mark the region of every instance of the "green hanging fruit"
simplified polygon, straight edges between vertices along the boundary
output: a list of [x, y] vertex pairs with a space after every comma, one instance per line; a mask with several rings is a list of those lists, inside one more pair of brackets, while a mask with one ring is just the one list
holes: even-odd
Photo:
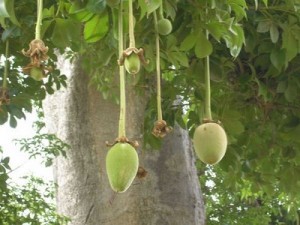
[[211, 122], [207, 123], [205, 123], [197, 127], [194, 134], [193, 139], [194, 147], [196, 154], [201, 161], [207, 164], [211, 164], [212, 165], [218, 163], [224, 156], [226, 151], [227, 145], [227, 138], [226, 134], [224, 130], [219, 124]]
[[137, 74], [140, 70], [140, 65], [141, 63], [139, 57], [136, 53], [132, 52], [130, 55], [125, 58], [124, 64], [125, 68], [128, 73], [133, 75]]
[[106, 0], [107, 5], [113, 8], [114, 7], [118, 6], [120, 4], [120, 0]]
[[167, 35], [171, 33], [172, 29], [172, 25], [170, 21], [171, 20], [165, 19], [167, 18], [163, 18], [159, 20], [157, 24], [157, 26], [159, 34], [163, 35]]
[[41, 81], [44, 77], [44, 71], [39, 67], [32, 67], [30, 70], [30, 76], [34, 79], [38, 81]]
[[112, 189], [116, 192], [121, 193], [126, 191], [129, 187], [133, 181], [137, 173], [138, 169], [139, 162], [138, 155], [135, 149], [130, 144], [126, 143], [116, 143], [108, 152], [106, 158], [106, 168], [109, 181]]

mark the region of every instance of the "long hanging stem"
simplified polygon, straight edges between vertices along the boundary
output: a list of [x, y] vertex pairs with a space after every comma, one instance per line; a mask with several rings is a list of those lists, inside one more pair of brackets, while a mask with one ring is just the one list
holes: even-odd
[[[210, 65], [209, 60], [210, 62], [210, 57], [208, 56], [206, 56], [205, 63], [205, 89], [206, 87], [205, 96], [205, 119], [208, 119], [210, 121], [212, 120], [211, 107], [211, 97], [210, 80]], [[209, 35], [208, 31], [206, 31], [206, 36], [208, 40]]]
[[160, 48], [159, 37], [157, 21], [157, 16], [156, 11], [153, 13], [154, 17], [155, 28], [156, 44], [156, 64], [157, 82], [157, 107], [158, 121], [162, 120], [163, 119], [162, 117], [161, 100], [161, 79], [160, 62]]
[[[126, 137], [126, 101], [125, 82], [125, 73], [124, 68], [123, 66], [119, 66], [120, 84], [120, 108], [119, 127], [119, 137]], [[118, 19], [118, 35], [119, 47], [119, 59], [122, 55], [124, 46], [123, 45], [123, 1], [120, 1], [120, 5]]]
[[9, 69], [9, 59], [8, 61], [9, 53], [9, 42], [10, 41], [6, 40], [6, 44], [5, 57], [5, 66], [4, 71], [3, 82], [2, 86], [4, 91], [7, 87], [7, 80]]
[[164, 18], [163, 13], [163, 1], [159, 8], [159, 17], [160, 19]]
[[35, 33], [35, 39], [41, 39], [41, 32], [42, 16], [43, 4], [43, 0], [37, 0], [37, 19]]
[[132, 0], [128, 0], [129, 8], [129, 47], [135, 47], [135, 43], [134, 30], [134, 26], [133, 11], [133, 7]]

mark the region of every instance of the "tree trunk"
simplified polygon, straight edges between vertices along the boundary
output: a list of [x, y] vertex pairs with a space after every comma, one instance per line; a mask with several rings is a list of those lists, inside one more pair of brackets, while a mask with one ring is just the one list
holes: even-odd
[[[114, 193], [110, 188], [105, 168], [105, 157], [109, 148], [105, 146], [106, 141], [113, 142], [118, 133], [119, 106], [103, 99], [100, 93], [93, 89], [89, 84], [88, 76], [80, 70], [80, 59], [72, 63], [59, 56], [59, 66], [62, 72], [68, 76], [68, 88], [58, 92], [48, 97], [44, 104], [47, 127], [51, 133], [55, 133], [60, 138], [71, 146], [66, 158], [59, 157], [54, 165], [55, 180], [58, 184], [57, 191], [57, 198], [58, 212], [71, 218], [71, 225], [122, 225], [204, 225], [204, 209], [190, 142], [187, 132], [177, 127], [164, 139], [161, 151], [151, 151], [138, 149], [140, 164], [149, 172], [145, 178], [136, 178], [131, 186], [125, 193], [119, 194]], [[145, 97], [136, 95], [130, 90], [127, 94], [127, 137], [142, 142], [142, 124], [144, 117]]]

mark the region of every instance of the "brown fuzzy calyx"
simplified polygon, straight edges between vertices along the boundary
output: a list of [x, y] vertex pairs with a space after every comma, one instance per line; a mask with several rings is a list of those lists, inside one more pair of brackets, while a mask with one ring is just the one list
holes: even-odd
[[152, 134], [156, 137], [162, 138], [168, 134], [168, 133], [172, 131], [172, 128], [169, 126], [167, 124], [165, 120], [159, 120], [155, 122], [154, 127], [152, 131]]
[[136, 149], [140, 146], [139, 145], [138, 141], [134, 140], [136, 141], [131, 141], [126, 137], [122, 136], [124, 137], [119, 137], [115, 139], [114, 143], [108, 143], [110, 142], [106, 141], [106, 146], [111, 147], [118, 143], [127, 143], [129, 144]]
[[123, 51], [122, 55], [118, 61], [118, 63], [120, 66], [124, 65], [125, 58], [129, 57], [132, 54], [137, 54], [139, 58], [141, 63], [145, 65], [149, 63], [149, 61], [145, 59], [144, 54], [144, 49], [142, 48], [138, 49], [134, 47], [130, 47]]
[[34, 68], [38, 68], [42, 70], [45, 77], [48, 72], [52, 71], [52, 68], [50, 67], [46, 67], [43, 63], [43, 61], [47, 60], [49, 58], [47, 54], [48, 50], [48, 49], [47, 45], [46, 47], [43, 41], [39, 39], [35, 39], [31, 41], [29, 45], [29, 49], [26, 51], [23, 49], [22, 51], [23, 55], [30, 58], [30, 63], [24, 67], [22, 69], [24, 74], [30, 74], [31, 69]]

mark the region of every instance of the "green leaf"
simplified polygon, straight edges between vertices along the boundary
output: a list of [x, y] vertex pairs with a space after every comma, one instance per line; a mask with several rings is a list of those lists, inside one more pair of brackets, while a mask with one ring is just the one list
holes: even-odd
[[197, 39], [197, 35], [193, 32], [191, 32], [182, 42], [180, 46], [180, 50], [185, 51], [187, 51], [191, 49], [195, 46]]
[[20, 36], [21, 32], [21, 31], [20, 27], [19, 27], [15, 25], [14, 25], [12, 26], [11, 26], [5, 29], [2, 34], [2, 41], [5, 41], [9, 38], [11, 38], [15, 37]]
[[16, 128], [17, 125], [17, 121], [14, 116], [10, 115], [10, 118], [9, 123], [12, 128]]
[[262, 33], [264, 33], [269, 32], [270, 28], [271, 25], [269, 20], [266, 21], [265, 19], [264, 21], [260, 21], [258, 24], [257, 28], [257, 32]]
[[162, 3], [162, 0], [148, 0], [146, 4], [147, 4], [147, 13], [149, 14], [153, 12], [157, 9], [159, 8]]
[[247, 16], [246, 12], [244, 8], [237, 4], [232, 4], [230, 5], [235, 14], [236, 20], [239, 21], [243, 19], [243, 18], [247, 18]]
[[0, 109], [0, 125], [4, 124], [8, 119], [8, 113], [5, 107], [1, 106]]
[[292, 31], [292, 27], [288, 27], [286, 28], [285, 28], [283, 33], [282, 36], [282, 48], [286, 49], [286, 58], [287, 62], [291, 61], [294, 57], [295, 58], [298, 53], [298, 48], [294, 46], [298, 46], [298, 42], [296, 38], [293, 34]]
[[297, 93], [298, 87], [296, 83], [291, 79], [292, 80], [289, 80], [287, 88], [284, 93], [284, 95], [287, 101], [292, 102], [296, 99], [297, 95]]
[[280, 49], [274, 48], [271, 53], [270, 56], [271, 63], [272, 63], [275, 68], [279, 71], [281, 71], [285, 64], [285, 51], [284, 49]]
[[220, 21], [211, 21], [213, 22], [209, 22], [206, 26], [206, 27], [211, 35], [219, 42], [223, 35], [227, 33], [228, 31], [228, 30], [224, 24], [219, 22]]
[[147, 11], [147, 6], [145, 0], [138, 0], [139, 5], [140, 9], [140, 20], [146, 15]]
[[103, 15], [96, 15], [90, 20], [85, 24], [84, 31], [84, 37], [86, 42], [91, 43], [98, 41], [103, 38], [106, 34], [108, 30], [108, 14], [106, 13], [101, 14]]
[[278, 27], [273, 24], [272, 24], [270, 28], [270, 34], [271, 40], [273, 43], [277, 43], [277, 42], [279, 38], [279, 32]]
[[64, 19], [58, 18], [55, 20], [55, 24], [51, 39], [52, 39], [53, 44], [54, 42], [57, 47], [63, 48], [70, 47], [72, 43], [76, 42], [80, 42], [80, 37], [81, 23], [75, 21], [71, 19]]
[[276, 92], [279, 93], [284, 93], [286, 91], [287, 87], [287, 82], [285, 81], [280, 81], [277, 86]]
[[264, 3], [267, 8], [268, 6], [268, 0], [262, 0]]
[[12, 23], [18, 26], [20, 26], [20, 25], [15, 15], [15, 13], [14, 0], [1, 0], [0, 3], [0, 17], [9, 17]]
[[181, 65], [185, 67], [188, 67], [189, 66], [188, 59], [187, 55], [185, 53], [179, 52], [173, 52], [173, 56], [180, 64]]
[[76, 4], [72, 4], [70, 8], [69, 9], [69, 15], [73, 18], [81, 22], [85, 22], [89, 20], [93, 17], [94, 14], [86, 9], [87, 8], [82, 8], [80, 5]]
[[4, 0], [1, 0], [0, 3], [0, 17], [9, 17], [9, 13], [7, 11], [6, 5]]
[[212, 44], [211, 43], [202, 32], [199, 32], [197, 36], [198, 39], [197, 40], [195, 48], [195, 53], [198, 58], [203, 58], [211, 54], [213, 50]]
[[86, 9], [93, 13], [100, 14], [104, 13], [103, 12], [106, 8], [106, 1], [104, 0], [89, 0], [86, 6]]

